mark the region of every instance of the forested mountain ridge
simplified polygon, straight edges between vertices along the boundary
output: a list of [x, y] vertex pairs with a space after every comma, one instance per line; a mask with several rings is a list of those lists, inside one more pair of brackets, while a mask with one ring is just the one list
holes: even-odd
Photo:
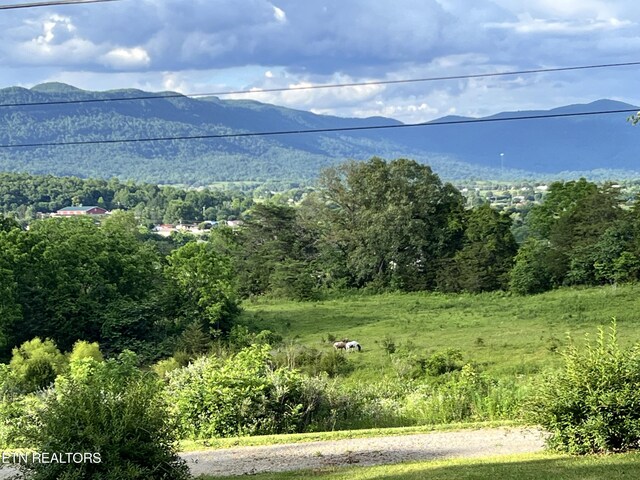
[[[131, 179], [156, 183], [175, 183], [203, 185], [218, 181], [310, 180], [323, 168], [350, 159], [367, 159], [373, 156], [414, 158], [430, 165], [445, 179], [547, 176], [569, 171], [580, 174], [597, 169], [619, 170], [617, 177], [636, 169], [632, 154], [639, 147], [640, 135], [626, 121], [626, 114], [458, 125], [270, 136], [36, 147], [5, 148], [9, 145], [176, 137], [255, 132], [345, 128], [380, 125], [401, 125], [397, 120], [380, 117], [360, 119], [322, 115], [246, 100], [222, 100], [216, 97], [189, 98], [166, 92], [171, 98], [116, 101], [112, 99], [156, 95], [132, 89], [97, 92], [82, 90], [62, 83], [46, 83], [29, 89], [13, 87], [0, 90], [0, 146], [0, 170], [88, 177]], [[627, 104], [602, 100], [585, 106], [562, 107], [551, 112], [635, 108]], [[64, 102], [70, 100], [109, 100], [96, 102], [42, 105], [51, 102]], [[517, 117], [545, 112], [517, 112]]]

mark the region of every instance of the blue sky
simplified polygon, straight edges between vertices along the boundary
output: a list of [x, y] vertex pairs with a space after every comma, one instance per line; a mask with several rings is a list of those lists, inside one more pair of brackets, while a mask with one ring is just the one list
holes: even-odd
[[[93, 91], [129, 87], [154, 91], [169, 90], [188, 93], [401, 79], [605, 63], [640, 61], [640, 2], [634, 0], [191, 0], [124, 0], [117, 2], [1, 11], [0, 87], [17, 85], [28, 87], [47, 81], [60, 81]], [[407, 122], [424, 121], [450, 114], [480, 116], [507, 110], [539, 109], [609, 98], [640, 104], [639, 66], [614, 69], [442, 82], [255, 94], [245, 97], [320, 113], [360, 117], [385, 115]], [[0, 5], [17, 2], [0, 0]]]

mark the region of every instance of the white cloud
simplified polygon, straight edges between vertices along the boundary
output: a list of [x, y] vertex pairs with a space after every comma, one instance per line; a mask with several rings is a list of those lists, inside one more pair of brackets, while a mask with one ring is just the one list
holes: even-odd
[[151, 59], [149, 55], [145, 49], [141, 47], [135, 47], [133, 48], [116, 48], [109, 51], [101, 57], [101, 62], [106, 66], [116, 69], [132, 69], [149, 66]]
[[55, 44], [39, 41], [36, 39], [15, 46], [7, 55], [13, 66], [28, 65], [54, 65], [58, 67], [69, 67], [85, 65], [93, 60], [97, 50], [95, 45], [85, 40], [74, 38], [59, 44]]
[[[38, 83], [51, 80], [64, 81], [90, 90], [132, 87], [153, 91], [170, 90], [189, 93], [272, 88], [308, 85], [447, 76], [585, 64], [635, 61], [640, 43], [640, 8], [632, 0], [499, 0], [324, 0], [317, 2], [287, 0], [136, 0], [47, 10], [31, 9], [0, 17], [3, 39], [0, 50], [4, 81], [9, 85]], [[632, 73], [614, 68], [599, 75], [592, 71], [540, 76], [452, 81], [263, 93], [244, 97], [297, 108], [348, 116], [390, 115], [407, 122], [420, 122], [451, 113], [485, 115], [508, 109], [541, 108], [611, 96], [611, 91], [635, 104], [638, 99]]]
[[274, 17], [278, 23], [286, 23], [287, 19], [285, 12], [277, 6], [273, 6]]
[[625, 5], [630, 3], [626, 0], [529, 0], [525, 3], [520, 0], [492, 0], [497, 4], [510, 11], [517, 13], [529, 12], [534, 16], [553, 18], [577, 19], [584, 18], [604, 19], [619, 15], [625, 10]]
[[576, 34], [619, 29], [633, 25], [632, 22], [615, 18], [609, 18], [605, 20], [590, 19], [584, 20], [565, 20], [534, 18], [528, 13], [518, 15], [518, 21], [512, 22], [507, 22], [489, 23], [485, 24], [485, 28], [509, 29], [521, 34], [540, 33], [565, 34]]
[[57, 43], [69, 39], [71, 35], [76, 29], [70, 18], [57, 15], [52, 15], [47, 20], [42, 23], [43, 34], [35, 38], [35, 43], [46, 44]]

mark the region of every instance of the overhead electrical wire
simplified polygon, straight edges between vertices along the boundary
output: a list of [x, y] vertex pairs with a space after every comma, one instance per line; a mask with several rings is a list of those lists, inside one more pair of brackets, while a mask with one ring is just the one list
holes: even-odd
[[119, 0], [52, 0], [54, 1], [39, 2], [35, 2], [15, 4], [0, 5], [0, 10], [25, 9], [30, 8], [41, 7], [58, 6], [67, 5], [82, 4], [99, 3], [121, 1]]
[[[511, 71], [444, 76], [391, 80], [379, 80], [364, 82], [358, 82], [294, 86], [277, 88], [241, 90], [232, 90], [203, 93], [183, 94], [175, 93], [144, 95], [139, 96], [50, 101], [36, 102], [25, 102], [0, 104], [0, 108], [13, 107], [97, 103], [176, 98], [188, 98], [235, 95], [243, 95], [295, 91], [386, 85], [417, 83], [484, 78], [570, 71], [640, 66], [640, 61], [631, 62], [587, 65]], [[119, 1], [117, 0], [93, 0], [97, 1]]]
[[25, 148], [105, 144], [132, 143], [163, 141], [177, 141], [255, 137], [286, 135], [309, 134], [339, 132], [422, 127], [430, 127], [448, 125], [459, 125], [479, 123], [487, 123], [528, 120], [546, 119], [628, 113], [637, 113], [638, 109], [617, 109], [615, 110], [604, 110], [584, 112], [553, 113], [537, 115], [531, 115], [464, 119], [405, 124], [381, 125], [346, 127], [324, 128], [301, 130], [291, 130], [218, 134], [191, 135], [168, 137], [115, 139], [109, 140], [95, 140], [12, 144], [0, 144], [0, 149], [15, 148]]

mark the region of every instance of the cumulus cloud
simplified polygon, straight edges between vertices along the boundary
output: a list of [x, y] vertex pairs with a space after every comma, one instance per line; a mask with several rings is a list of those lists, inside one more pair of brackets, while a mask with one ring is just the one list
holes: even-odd
[[151, 59], [145, 49], [140, 47], [135, 47], [133, 48], [116, 48], [109, 51], [101, 57], [101, 61], [107, 66], [119, 69], [134, 69], [148, 66], [151, 62]]
[[[635, 61], [640, 38], [636, 28], [640, 20], [640, 9], [628, 0], [488, 0], [481, 2], [458, 0], [324, 0], [313, 2], [291, 0], [140, 0], [18, 11], [0, 17], [3, 38], [0, 55], [6, 79], [20, 79], [21, 85], [56, 79], [88, 88], [136, 87], [151, 90], [176, 90], [184, 93], [297, 86], [325, 83], [341, 83], [492, 72], [549, 66]], [[253, 99], [334, 114], [357, 116], [388, 115], [407, 121], [423, 121], [455, 111], [461, 114], [490, 113], [522, 103], [525, 109], [540, 101], [541, 107], [566, 97], [575, 100], [592, 90], [594, 98], [606, 96], [606, 87], [616, 80], [616, 74], [585, 75], [407, 84], [402, 86], [367, 86], [328, 90], [297, 90], [249, 96]], [[30, 68], [21, 79], [18, 71], [26, 66]], [[615, 87], [616, 92], [635, 90]]]
[[76, 29], [69, 17], [65, 17], [58, 15], [52, 15], [47, 20], [42, 23], [43, 34], [36, 37], [35, 42], [42, 44], [59, 44], [72, 38], [73, 33]]

